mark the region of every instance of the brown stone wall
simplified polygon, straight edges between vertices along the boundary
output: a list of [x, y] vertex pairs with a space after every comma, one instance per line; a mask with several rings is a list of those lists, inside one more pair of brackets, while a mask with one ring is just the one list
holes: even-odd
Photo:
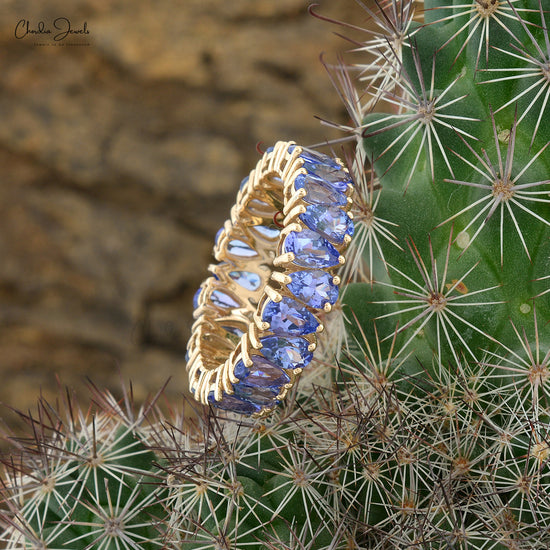
[[[191, 298], [205, 274], [215, 233], [227, 216], [239, 183], [257, 161], [256, 144], [292, 139], [308, 145], [336, 135], [320, 125], [314, 115], [345, 121], [340, 103], [318, 58], [326, 50], [329, 60], [348, 45], [332, 33], [335, 29], [307, 14], [308, 0], [14, 0], [3, 0], [0, 12], [0, 383], [0, 401], [21, 409], [29, 408], [40, 392], [50, 397], [56, 390], [56, 376], [84, 396], [83, 377], [116, 390], [120, 372], [125, 380], [131, 379], [138, 401], [172, 376], [169, 393], [173, 397], [185, 390], [184, 353], [191, 322]], [[323, 13], [352, 21], [357, 9], [353, 0], [326, 1], [318, 8]], [[55, 42], [55, 18], [68, 18], [73, 30], [88, 30]], [[31, 32], [42, 22], [53, 33], [15, 36], [16, 24], [28, 20]]]

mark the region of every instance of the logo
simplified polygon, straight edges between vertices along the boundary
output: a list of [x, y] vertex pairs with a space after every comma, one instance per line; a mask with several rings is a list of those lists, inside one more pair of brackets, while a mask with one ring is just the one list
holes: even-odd
[[65, 17], [58, 17], [49, 25], [44, 21], [39, 21], [33, 24], [29, 19], [20, 19], [15, 26], [14, 33], [15, 38], [19, 40], [33, 40], [34, 45], [55, 45], [59, 46], [70, 45], [90, 45], [87, 39], [90, 34], [86, 21], [79, 26], [73, 25], [69, 19]]

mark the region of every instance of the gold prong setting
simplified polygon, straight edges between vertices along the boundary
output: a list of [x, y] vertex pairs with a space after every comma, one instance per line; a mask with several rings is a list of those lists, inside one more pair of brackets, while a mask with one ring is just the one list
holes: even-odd
[[230, 216], [216, 236], [214, 256], [218, 263], [208, 267], [212, 275], [203, 282], [194, 299], [195, 319], [188, 345], [187, 366], [191, 391], [198, 401], [241, 414], [263, 416], [271, 412], [297, 381], [301, 372], [313, 358], [313, 353], [317, 346], [317, 335], [325, 329], [319, 317], [330, 312], [338, 297], [339, 277], [334, 273], [345, 261], [343, 253], [351, 241], [353, 226], [351, 213], [353, 184], [348, 171], [339, 160], [298, 146], [291, 142], [279, 142], [263, 155], [255, 168], [242, 183]]

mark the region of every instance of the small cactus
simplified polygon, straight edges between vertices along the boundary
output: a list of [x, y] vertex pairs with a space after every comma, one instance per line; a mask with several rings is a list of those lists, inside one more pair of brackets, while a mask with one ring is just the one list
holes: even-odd
[[332, 123], [348, 134], [340, 141], [352, 146], [334, 152], [345, 158], [355, 181], [355, 234], [341, 276], [347, 283], [342, 306], [333, 311], [313, 363], [273, 415], [263, 421], [208, 409], [197, 410], [197, 420], [161, 414], [153, 405], [134, 415], [131, 406], [122, 407], [108, 394], [94, 393], [99, 409], [95, 417], [84, 416], [66, 399], [67, 415], [42, 402], [38, 419], [30, 418], [35, 445], [16, 442], [24, 457], [6, 461], [1, 539], [9, 550], [98, 549], [301, 549], [314, 550], [534, 549], [550, 547], [550, 435], [549, 430], [550, 334], [550, 136], [550, 46], [547, 6], [540, 0], [425, 0], [423, 7], [409, 0], [376, 0], [373, 8], [362, 5], [375, 28], [354, 43], [353, 63], [328, 68], [352, 121], [348, 126]]

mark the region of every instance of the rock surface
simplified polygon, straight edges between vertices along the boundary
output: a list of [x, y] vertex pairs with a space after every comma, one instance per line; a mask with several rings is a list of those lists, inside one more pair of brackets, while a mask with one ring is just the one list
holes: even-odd
[[[227, 217], [240, 181], [257, 162], [256, 143], [290, 139], [308, 145], [336, 135], [320, 125], [314, 114], [338, 121], [346, 118], [318, 57], [321, 52], [343, 51], [348, 45], [332, 33], [334, 29], [307, 14], [307, 0], [185, 0], [71, 0], [4, 0], [0, 17], [0, 167], [0, 373], [0, 401], [26, 411], [40, 393], [50, 399], [57, 390], [57, 379], [75, 388], [85, 404], [84, 376], [117, 392], [120, 377], [132, 380], [134, 395], [138, 401], [173, 377], [167, 393], [175, 399], [185, 390], [184, 352], [191, 323], [192, 295], [204, 276], [216, 231]], [[326, 2], [318, 10], [349, 22], [358, 12], [354, 2]], [[86, 31], [55, 42], [53, 35], [62, 31], [67, 19], [73, 30]], [[16, 39], [15, 27], [24, 18], [18, 29], [51, 28], [51, 34], [30, 33]]]

